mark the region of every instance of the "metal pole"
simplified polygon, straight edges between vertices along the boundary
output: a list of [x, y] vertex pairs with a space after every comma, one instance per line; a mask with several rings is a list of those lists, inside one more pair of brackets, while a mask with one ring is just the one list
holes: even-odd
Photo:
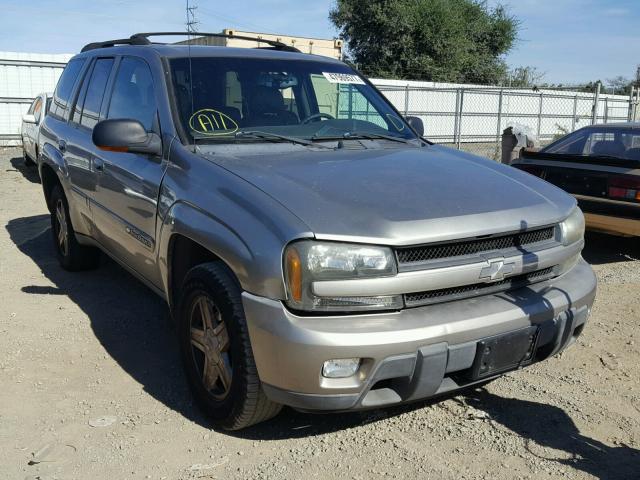
[[460, 101], [459, 116], [458, 127], [457, 144], [457, 148], [459, 151], [461, 142], [462, 120], [463, 106], [464, 96], [464, 89], [461, 89], [460, 94]]
[[458, 144], [458, 126], [459, 116], [460, 94], [460, 89], [456, 89], [456, 101], [454, 115], [454, 123], [453, 142], [454, 144]]
[[604, 122], [605, 124], [608, 123], [608, 109], [609, 111], [608, 102], [608, 97], [605, 97], [605, 105], [604, 118]]
[[633, 119], [633, 109], [634, 93], [635, 89], [632, 85], [629, 98], [628, 115], [628, 121], [632, 121]]
[[409, 111], [409, 87], [408, 83], [405, 87], [405, 100], [404, 111], [404, 115], [407, 116]]
[[571, 131], [574, 131], [576, 126], [577, 118], [577, 111], [578, 95], [574, 96], [573, 110], [572, 123], [572, 127]]
[[500, 143], [502, 130], [501, 128], [502, 124], [502, 118], [503, 96], [503, 90], [501, 89], [499, 93], [498, 106], [497, 126], [496, 131], [496, 143]]
[[596, 91], [594, 97], [594, 101], [592, 115], [592, 125], [597, 123], [598, 113], [599, 99], [601, 87], [601, 83], [599, 81], [596, 85]]
[[540, 94], [539, 107], [538, 113], [537, 134], [537, 138], [539, 142], [541, 131], [542, 114], [543, 110], [543, 93]]

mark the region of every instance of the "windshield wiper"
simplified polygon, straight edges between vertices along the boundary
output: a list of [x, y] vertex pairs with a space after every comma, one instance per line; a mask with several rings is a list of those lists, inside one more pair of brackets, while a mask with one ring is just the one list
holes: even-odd
[[375, 133], [359, 131], [349, 131], [344, 133], [341, 137], [327, 137], [315, 136], [311, 137], [315, 140], [323, 140], [332, 138], [353, 139], [369, 139], [371, 140], [382, 139], [399, 142], [407, 144], [413, 144], [412, 140], [402, 138], [390, 135]]
[[235, 134], [235, 138], [256, 138], [263, 139], [280, 140], [302, 145], [309, 146], [318, 146], [324, 148], [332, 149], [333, 148], [323, 145], [319, 145], [309, 140], [304, 139], [296, 137], [287, 136], [274, 133], [255, 130], [246, 130], [244, 131], [240, 131]]

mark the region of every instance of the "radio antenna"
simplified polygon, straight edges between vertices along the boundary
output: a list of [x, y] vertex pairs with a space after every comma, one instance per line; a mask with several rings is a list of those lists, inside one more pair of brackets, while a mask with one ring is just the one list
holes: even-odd
[[[191, 105], [191, 114], [195, 113], [194, 103], [193, 86], [192, 59], [191, 52], [192, 35], [196, 32], [196, 28], [199, 22], [197, 21], [195, 13], [198, 7], [194, 5], [188, 0], [186, 0], [186, 22], [188, 41], [187, 40], [188, 51], [189, 73], [189, 90]], [[196, 149], [196, 138], [193, 136], [194, 144], [194, 154]]]

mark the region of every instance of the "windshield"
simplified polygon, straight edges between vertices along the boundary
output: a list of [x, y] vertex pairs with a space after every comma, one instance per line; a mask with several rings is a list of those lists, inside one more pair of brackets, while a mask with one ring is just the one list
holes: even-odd
[[417, 138], [404, 121], [375, 90], [346, 65], [311, 61], [221, 57], [216, 58], [194, 57], [169, 60], [179, 119], [188, 142], [199, 141], [287, 141], [284, 137], [316, 141], [339, 138], [380, 138], [384, 136], [407, 140]]
[[618, 159], [640, 160], [640, 130], [628, 128], [596, 128], [582, 129], [566, 136], [542, 150], [545, 154], [572, 155], [588, 157], [610, 157]]

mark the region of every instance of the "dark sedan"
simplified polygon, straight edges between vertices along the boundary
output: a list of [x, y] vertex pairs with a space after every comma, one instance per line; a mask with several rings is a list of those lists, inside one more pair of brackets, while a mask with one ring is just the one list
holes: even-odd
[[585, 215], [588, 229], [626, 236], [640, 236], [640, 123], [619, 123], [585, 127], [565, 136], [539, 151], [523, 150], [520, 156], [513, 166], [542, 178], [574, 195]]

